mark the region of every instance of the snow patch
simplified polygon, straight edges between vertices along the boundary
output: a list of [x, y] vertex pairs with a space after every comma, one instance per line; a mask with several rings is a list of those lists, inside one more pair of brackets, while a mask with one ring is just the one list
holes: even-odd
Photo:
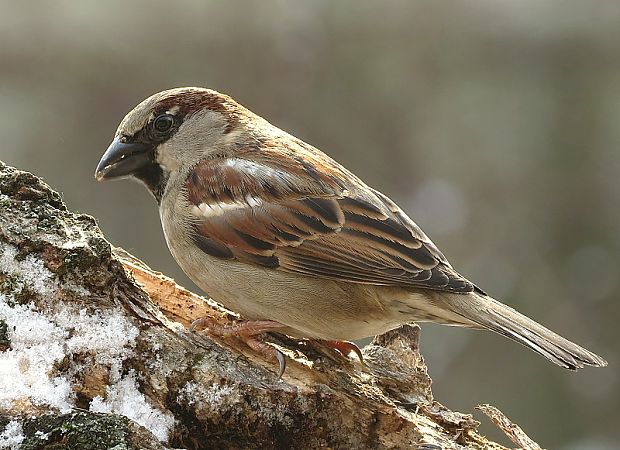
[[35, 436], [41, 440], [48, 440], [49, 438], [50, 433], [46, 433], [42, 431], [38, 430], [35, 432]]
[[6, 322], [11, 346], [10, 350], [0, 353], [0, 409], [9, 410], [13, 403], [26, 399], [35, 405], [47, 405], [58, 409], [62, 412], [70, 411], [71, 386], [67, 378], [50, 376], [55, 363], [62, 360], [65, 355], [63, 343], [67, 337], [67, 331], [60, 328], [34, 309], [33, 305], [21, 305], [9, 306], [4, 295], [0, 293], [0, 318]]
[[82, 286], [66, 283], [60, 284], [57, 278], [50, 270], [46, 268], [42, 261], [32, 254], [28, 255], [21, 261], [17, 260], [18, 249], [11, 245], [0, 242], [0, 272], [8, 275], [15, 279], [18, 291], [23, 290], [24, 286], [43, 296], [51, 296], [60, 288], [67, 290], [84, 297], [90, 295], [90, 291]]
[[119, 376], [123, 361], [130, 356], [139, 332], [120, 311], [98, 312], [90, 315], [84, 310], [63, 307], [53, 314], [43, 314], [32, 304], [26, 305], [12, 304], [9, 297], [0, 293], [0, 317], [7, 325], [10, 349], [0, 353], [0, 409], [9, 410], [13, 404], [25, 401], [37, 406], [47, 406], [58, 409], [62, 413], [70, 412], [73, 402], [73, 391], [71, 385], [71, 374], [55, 375], [57, 365], [66, 358], [75, 359], [75, 355], [87, 355], [86, 364], [99, 363], [110, 367], [111, 376]]
[[[110, 367], [111, 385], [107, 387], [107, 398], [95, 397], [90, 406], [92, 412], [111, 412], [124, 415], [150, 430], [159, 440], [166, 441], [175, 422], [173, 417], [150, 406], [145, 396], [139, 391], [133, 371], [122, 377], [122, 362], [131, 356], [139, 330], [129, 321], [121, 310], [98, 311], [94, 312], [76, 307], [60, 306], [57, 311], [41, 311], [33, 304], [24, 305], [15, 303], [12, 296], [0, 293], [0, 317], [7, 325], [10, 349], [0, 353], [0, 410], [10, 410], [16, 403], [28, 403], [35, 406], [45, 406], [56, 409], [63, 413], [70, 412], [74, 405], [73, 376], [87, 366], [98, 364]], [[15, 293], [21, 292], [25, 287], [45, 298], [53, 298], [59, 289], [66, 289], [85, 296], [90, 294], [87, 289], [66, 283], [61, 285], [53, 273], [45, 267], [42, 261], [33, 255], [17, 260], [18, 251], [16, 247], [0, 242], [0, 273], [9, 275], [16, 288]], [[23, 439], [21, 425], [17, 422], [10, 422], [0, 437], [0, 448], [17, 448]], [[57, 369], [65, 359], [73, 361], [71, 372], [59, 374]], [[73, 233], [75, 239], [68, 247], [83, 245], [84, 236]], [[81, 366], [75, 361], [85, 361]], [[41, 435], [41, 440], [48, 437]]]
[[25, 285], [38, 294], [50, 296], [59, 288], [58, 283], [53, 273], [46, 268], [41, 260], [30, 254], [20, 261], [16, 259], [18, 252], [17, 248], [8, 244], [0, 243], [0, 272], [8, 275], [17, 279], [21, 290]]
[[0, 435], [0, 449], [4, 449], [19, 450], [21, 442], [25, 439], [23, 432], [22, 425], [17, 421], [9, 421], [4, 430]]
[[88, 247], [88, 237], [86, 232], [82, 226], [76, 226], [70, 225], [64, 221], [60, 223], [62, 223], [64, 233], [66, 237], [62, 241], [58, 243], [61, 248], [68, 249], [72, 249], [79, 248]]
[[107, 387], [107, 395], [105, 400], [98, 396], [92, 400], [89, 411], [99, 413], [116, 413], [127, 417], [135, 422], [151, 431], [153, 435], [163, 442], [167, 441], [175, 422], [172, 416], [152, 407], [147, 401], [146, 397], [139, 391], [134, 372], [130, 370], [129, 374], [123, 377], [117, 382]]
[[120, 371], [122, 362], [131, 355], [135, 340], [139, 334], [139, 330], [120, 313], [116, 312], [105, 314], [101, 312], [90, 313], [83, 309], [76, 312], [67, 314], [66, 310], [62, 311], [54, 316], [55, 322], [65, 329], [72, 329], [72, 334], [65, 344], [69, 353], [88, 353], [93, 355], [96, 363], [109, 366], [116, 371]]

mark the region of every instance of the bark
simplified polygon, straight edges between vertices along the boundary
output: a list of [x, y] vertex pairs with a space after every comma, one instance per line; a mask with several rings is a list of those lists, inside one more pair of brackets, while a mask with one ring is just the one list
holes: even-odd
[[237, 317], [208, 299], [193, 294], [120, 249], [113, 249], [99, 230], [93, 217], [68, 212], [59, 195], [35, 176], [0, 164], [0, 390], [0, 447], [70, 449], [259, 448], [298, 449], [326, 448], [387, 449], [416, 448], [423, 449], [505, 449], [477, 433], [478, 422], [470, 415], [453, 412], [433, 400], [427, 369], [418, 349], [419, 327], [407, 326], [378, 337], [363, 349], [365, 365], [314, 344], [276, 335], [267, 338], [288, 356], [288, 365], [282, 380], [276, 377], [277, 366], [235, 339], [212, 338], [189, 330], [191, 321], [208, 315], [224, 325]]

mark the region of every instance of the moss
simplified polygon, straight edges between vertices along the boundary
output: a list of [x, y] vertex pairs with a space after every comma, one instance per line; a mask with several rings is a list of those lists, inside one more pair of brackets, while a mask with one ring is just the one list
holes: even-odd
[[0, 193], [16, 198], [17, 200], [35, 202], [42, 204], [48, 204], [57, 209], [66, 211], [66, 207], [62, 201], [60, 195], [54, 191], [45, 183], [42, 180], [30, 173], [17, 170], [4, 165], [0, 167]]
[[7, 274], [2, 273], [0, 276], [0, 293], [12, 295], [20, 292], [23, 288], [22, 284], [13, 277], [12, 277]]
[[81, 251], [75, 251], [67, 254], [64, 259], [62, 268], [65, 273], [73, 271], [78, 271], [78, 272], [87, 270], [93, 267], [97, 267], [100, 263], [98, 256], [92, 253], [80, 250]]
[[8, 326], [4, 320], [0, 319], [0, 352], [6, 350], [11, 347], [10, 346], [11, 342], [8, 333]]
[[0, 274], [0, 293], [5, 294], [6, 296], [5, 302], [8, 306], [13, 307], [18, 304], [24, 305], [29, 303], [37, 297], [35, 293], [21, 282], [14, 277], [12, 277], [6, 274]]
[[[107, 415], [80, 412], [63, 415], [46, 415], [24, 421], [22, 425], [25, 438], [20, 447], [21, 450], [35, 450], [51, 448], [55, 450], [100, 450], [113, 448], [117, 450], [138, 449], [131, 441], [130, 420], [125, 417], [111, 414]], [[47, 438], [43, 438], [46, 434]]]
[[93, 229], [94, 231], [88, 242], [89, 247], [93, 250], [94, 253], [103, 259], [110, 259], [112, 255], [112, 250], [111, 246], [108, 241], [103, 238], [99, 233], [95, 223], [93, 225]]

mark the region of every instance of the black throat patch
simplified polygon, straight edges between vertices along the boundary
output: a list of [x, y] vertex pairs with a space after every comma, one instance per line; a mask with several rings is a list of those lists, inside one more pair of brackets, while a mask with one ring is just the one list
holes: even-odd
[[151, 163], [141, 168], [133, 173], [134, 177], [143, 182], [155, 198], [158, 204], [160, 204], [169, 176], [158, 163]]

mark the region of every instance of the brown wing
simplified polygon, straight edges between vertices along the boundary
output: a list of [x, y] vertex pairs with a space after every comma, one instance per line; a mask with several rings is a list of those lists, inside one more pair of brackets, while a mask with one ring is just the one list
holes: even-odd
[[383, 194], [362, 187], [361, 181], [322, 154], [288, 158], [286, 168], [279, 157], [277, 164], [267, 154], [251, 160], [240, 158], [207, 160], [197, 166], [186, 182], [187, 197], [192, 204], [195, 217], [194, 241], [206, 253], [221, 258], [234, 259], [292, 273], [356, 283], [421, 288], [459, 292], [471, 292], [475, 286], [453, 270], [445, 258], [414, 222]]

